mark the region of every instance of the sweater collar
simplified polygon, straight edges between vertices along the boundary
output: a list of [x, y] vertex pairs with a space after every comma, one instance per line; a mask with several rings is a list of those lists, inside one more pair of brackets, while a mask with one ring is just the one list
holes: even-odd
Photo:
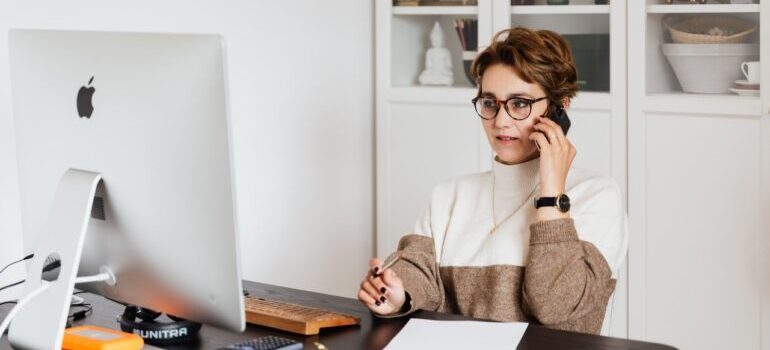
[[494, 183], [495, 193], [500, 195], [517, 197], [531, 194], [539, 182], [539, 171], [540, 157], [525, 162], [511, 165], [503, 164], [495, 157], [493, 164]]

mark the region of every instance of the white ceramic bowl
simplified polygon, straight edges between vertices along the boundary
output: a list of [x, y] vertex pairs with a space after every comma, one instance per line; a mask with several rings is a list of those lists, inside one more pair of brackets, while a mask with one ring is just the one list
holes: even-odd
[[727, 93], [735, 80], [744, 77], [739, 67], [743, 61], [759, 60], [759, 48], [758, 44], [739, 43], [735, 44], [670, 44], [661, 44], [663, 53], [667, 57], [684, 92], [699, 93]]

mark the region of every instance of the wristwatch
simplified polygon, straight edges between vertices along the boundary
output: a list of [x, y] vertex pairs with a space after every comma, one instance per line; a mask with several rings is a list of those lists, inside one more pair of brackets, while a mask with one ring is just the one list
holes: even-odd
[[556, 207], [560, 212], [565, 213], [570, 210], [570, 199], [567, 195], [563, 193], [555, 197], [536, 197], [534, 201], [535, 208], [546, 207]]

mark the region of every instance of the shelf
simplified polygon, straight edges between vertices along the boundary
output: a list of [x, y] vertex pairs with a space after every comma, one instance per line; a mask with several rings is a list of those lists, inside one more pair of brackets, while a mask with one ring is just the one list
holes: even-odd
[[647, 13], [760, 13], [760, 4], [674, 4], [670, 5], [664, 4], [647, 5]]
[[511, 7], [511, 14], [517, 15], [532, 14], [610, 14], [610, 5], [519, 5], [515, 5]]
[[759, 97], [747, 97], [730, 94], [700, 94], [678, 93], [668, 93], [666, 94], [652, 94], [645, 97], [643, 104], [643, 111], [648, 112], [675, 113], [688, 114], [711, 115], [760, 116], [762, 111], [761, 101]]
[[478, 15], [478, 6], [393, 6], [392, 11], [393, 15]]
[[468, 86], [434, 87], [432, 86], [392, 86], [389, 96], [391, 102], [418, 103], [443, 104], [466, 104], [471, 109], [471, 99], [475, 97], [477, 93], [477, 88]]

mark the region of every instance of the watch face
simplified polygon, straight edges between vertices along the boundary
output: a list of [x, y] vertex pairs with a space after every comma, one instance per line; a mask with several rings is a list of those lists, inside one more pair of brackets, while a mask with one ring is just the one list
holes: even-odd
[[561, 212], [565, 212], [569, 211], [570, 207], [570, 201], [569, 197], [565, 194], [563, 194], [557, 198], [558, 204], [557, 206]]

